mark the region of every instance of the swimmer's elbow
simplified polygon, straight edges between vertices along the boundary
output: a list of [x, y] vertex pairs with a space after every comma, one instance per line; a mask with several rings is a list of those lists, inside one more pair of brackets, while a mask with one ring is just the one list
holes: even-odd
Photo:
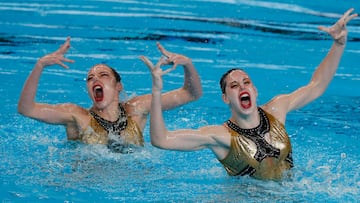
[[18, 113], [22, 115], [23, 116], [30, 117], [32, 118], [36, 116], [36, 105], [34, 104], [29, 104], [31, 105], [24, 104], [21, 102], [19, 102], [17, 108]]
[[163, 142], [157, 140], [151, 139], [151, 143], [154, 147], [162, 149], [167, 149], [166, 144]]
[[171, 149], [169, 145], [169, 143], [167, 139], [166, 140], [166, 135], [164, 134], [165, 135], [161, 135], [151, 136], [151, 143], [154, 147], [162, 149]]
[[198, 87], [191, 90], [189, 90], [189, 95], [190, 93], [191, 99], [192, 101], [197, 100], [202, 97], [203, 93], [202, 88], [201, 86]]
[[154, 147], [162, 149], [165, 147], [165, 140], [164, 142], [161, 138], [157, 138], [153, 136], [151, 136], [151, 143]]
[[193, 95], [193, 100], [197, 100], [201, 98], [203, 94], [202, 90], [200, 90], [200, 91], [194, 94]]
[[307, 92], [311, 92], [307, 95], [307, 100], [309, 100], [309, 102], [317, 99], [318, 98], [326, 91], [327, 85], [321, 84], [318, 82], [314, 82], [310, 83], [309, 87], [309, 91]]
[[24, 116], [28, 116], [29, 115], [29, 111], [28, 108], [27, 108], [19, 102], [17, 108], [18, 113]]
[[200, 99], [202, 97], [203, 93], [201, 85], [200, 85], [196, 87], [185, 86], [181, 88], [181, 91], [185, 92], [184, 97], [187, 98], [188, 102], [190, 101], [194, 101]]
[[157, 141], [154, 141], [152, 138], [151, 142], [152, 146], [156, 147], [157, 148], [163, 149], [161, 144]]
[[17, 112], [22, 115], [23, 115], [23, 111], [22, 107], [18, 104], [17, 108]]

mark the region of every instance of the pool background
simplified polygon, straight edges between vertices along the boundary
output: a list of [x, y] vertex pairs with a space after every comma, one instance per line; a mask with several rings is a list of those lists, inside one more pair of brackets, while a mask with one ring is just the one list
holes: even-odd
[[[18, 98], [24, 82], [39, 57], [55, 50], [70, 35], [72, 39], [72, 47], [66, 56], [77, 61], [67, 70], [55, 66], [45, 69], [38, 90], [37, 101], [53, 103], [71, 102], [90, 108], [91, 102], [87, 95], [84, 79], [89, 68], [97, 63], [106, 63], [117, 69], [121, 73], [126, 92], [122, 95], [122, 99], [151, 92], [151, 78], [147, 69], [138, 58], [140, 54], [148, 56], [155, 62], [160, 56], [155, 44], [158, 40], [168, 49], [191, 57], [202, 79], [204, 95], [200, 100], [165, 113], [167, 125], [170, 129], [183, 128], [196, 128], [203, 125], [223, 123], [229, 116], [228, 108], [222, 102], [218, 81], [223, 72], [232, 67], [243, 67], [251, 76], [259, 91], [259, 104], [263, 104], [277, 94], [289, 92], [308, 82], [314, 70], [331, 46], [331, 38], [317, 30], [318, 25], [332, 25], [342, 13], [352, 6], [360, 13], [359, 3], [355, 0], [343, 1], [175, 1], [74, 1], [0, 1], [1, 16], [0, 47], [1, 110], [0, 115], [0, 172], [1, 184], [0, 197], [3, 202], [29, 202], [52, 201], [58, 202], [119, 201], [141, 202], [146, 201], [249, 202], [358, 202], [360, 185], [359, 168], [360, 93], [359, 89], [360, 19], [355, 19], [349, 25], [349, 42], [336, 75], [325, 94], [309, 105], [288, 115], [286, 126], [292, 142], [295, 165], [292, 179], [279, 182], [263, 182], [246, 177], [230, 178], [209, 150], [186, 153], [156, 149], [149, 144], [148, 126], [144, 133], [146, 145], [142, 151], [128, 155], [110, 153], [104, 146], [91, 146], [67, 141], [64, 127], [44, 124], [21, 116], [16, 111]], [[181, 87], [183, 70], [179, 68], [165, 77], [165, 91]]]

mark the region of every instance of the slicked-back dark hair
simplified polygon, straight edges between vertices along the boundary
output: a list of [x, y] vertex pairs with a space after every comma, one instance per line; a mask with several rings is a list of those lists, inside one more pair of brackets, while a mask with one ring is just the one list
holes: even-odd
[[240, 70], [243, 71], [243, 69], [239, 68], [233, 68], [229, 70], [223, 74], [221, 78], [219, 84], [220, 82], [220, 87], [223, 94], [225, 93], [226, 85], [226, 80], [225, 80], [228, 75], [232, 72], [236, 70]]
[[111, 70], [113, 73], [117, 82], [121, 82], [121, 77], [119, 73], [113, 68], [107, 65]]

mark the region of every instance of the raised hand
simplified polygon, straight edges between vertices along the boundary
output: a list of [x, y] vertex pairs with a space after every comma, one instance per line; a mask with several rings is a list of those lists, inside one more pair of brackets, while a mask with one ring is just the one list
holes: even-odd
[[68, 50], [70, 47], [70, 37], [68, 37], [65, 42], [65, 43], [61, 45], [59, 49], [54, 52], [44, 56], [43, 57], [39, 59], [38, 63], [40, 63], [43, 67], [52, 65], [57, 64], [65, 68], [67, 68], [69, 67], [65, 64], [63, 63], [66, 62], [72, 63], [75, 61], [65, 58], [64, 55]]
[[176, 65], [186, 65], [192, 62], [191, 61], [188, 57], [187, 57], [183, 55], [174, 53], [172, 52], [167, 51], [158, 41], [157, 46], [160, 51], [166, 58], [164, 65], [173, 65], [172, 69], [174, 69], [178, 66]]
[[148, 58], [144, 56], [140, 56], [140, 59], [146, 64], [150, 71], [152, 75], [153, 81], [153, 90], [160, 90], [161, 92], [163, 85], [162, 80], [162, 76], [173, 70], [175, 69], [173, 68], [168, 68], [168, 69], [164, 71], [161, 69], [161, 65], [167, 64], [166, 58], [165, 57], [161, 57], [155, 66], [153, 64]]
[[356, 13], [350, 14], [355, 10], [352, 8], [348, 10], [347, 10], [341, 18], [333, 25], [331, 27], [319, 26], [319, 30], [325, 31], [326, 32], [330, 34], [336, 43], [340, 45], [344, 45], [346, 43], [347, 39], [347, 33], [346, 24], [354, 18], [358, 16], [358, 14]]

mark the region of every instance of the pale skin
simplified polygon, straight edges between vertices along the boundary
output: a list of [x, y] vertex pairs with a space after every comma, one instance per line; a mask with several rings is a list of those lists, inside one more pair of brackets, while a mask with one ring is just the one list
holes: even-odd
[[[69, 59], [64, 56], [70, 47], [70, 38], [68, 37], [63, 45], [56, 51], [40, 58], [33, 69], [25, 83], [19, 99], [18, 108], [18, 112], [25, 116], [47, 123], [61, 125], [65, 126], [68, 139], [73, 140], [79, 139], [80, 132], [88, 127], [91, 117], [88, 109], [72, 103], [54, 104], [40, 103], [35, 101], [39, 81], [42, 71], [49, 66], [58, 65], [64, 68], [70, 68], [65, 63], [74, 63], [74, 61]], [[115, 76], [109, 67], [103, 64], [99, 64], [91, 68], [88, 73], [87, 80], [87, 87], [89, 96], [93, 102], [91, 109], [104, 119], [111, 121], [117, 120], [119, 114], [118, 103], [120, 102], [119, 95], [123, 88], [121, 82], [116, 81]], [[199, 76], [190, 58], [180, 54], [173, 53], [168, 51], [158, 42], [157, 46], [162, 55], [167, 56], [173, 65], [173, 70], [179, 65], [184, 67], [184, 85], [177, 89], [162, 94], [160, 99], [163, 104], [163, 110], [172, 109], [197, 99], [202, 96], [202, 89]], [[151, 93], [146, 95], [136, 96], [123, 104], [126, 111], [138, 125], [141, 130], [144, 130], [150, 110], [152, 97]], [[94, 90], [94, 86], [101, 86], [104, 95], [102, 99], [97, 99]]]
[[[172, 70], [170, 69], [162, 71], [161, 66], [167, 63], [163, 57], [156, 65], [150, 64], [147, 60], [143, 60], [150, 70], [152, 74], [153, 82], [153, 92], [150, 122], [150, 131], [151, 143], [155, 146], [163, 149], [185, 151], [193, 151], [207, 148], [211, 150], [219, 160], [224, 159], [229, 152], [230, 148], [231, 135], [228, 128], [224, 125], [205, 126], [198, 129], [184, 129], [169, 131], [165, 125], [161, 109], [163, 104], [161, 99], [162, 83], [162, 76]], [[284, 94], [276, 96], [268, 102], [260, 107], [270, 113], [281, 122], [285, 124], [287, 113], [300, 108], [310, 103], [323, 94], [333, 77], [337, 69], [344, 50], [347, 37], [347, 33], [346, 24], [358, 15], [352, 13], [354, 9], [349, 9], [333, 26], [329, 27], [320, 26], [319, 30], [326, 32], [334, 39], [334, 41], [328, 53], [316, 69], [309, 83], [288, 94]], [[223, 101], [228, 105], [231, 112], [230, 120], [242, 128], [247, 129], [254, 128], [258, 126], [260, 122], [256, 103], [258, 92], [247, 73], [241, 70], [234, 70], [226, 78], [226, 83], [225, 92], [222, 96]], [[240, 98], [244, 93], [250, 97], [250, 101], [246, 103], [242, 103]]]

